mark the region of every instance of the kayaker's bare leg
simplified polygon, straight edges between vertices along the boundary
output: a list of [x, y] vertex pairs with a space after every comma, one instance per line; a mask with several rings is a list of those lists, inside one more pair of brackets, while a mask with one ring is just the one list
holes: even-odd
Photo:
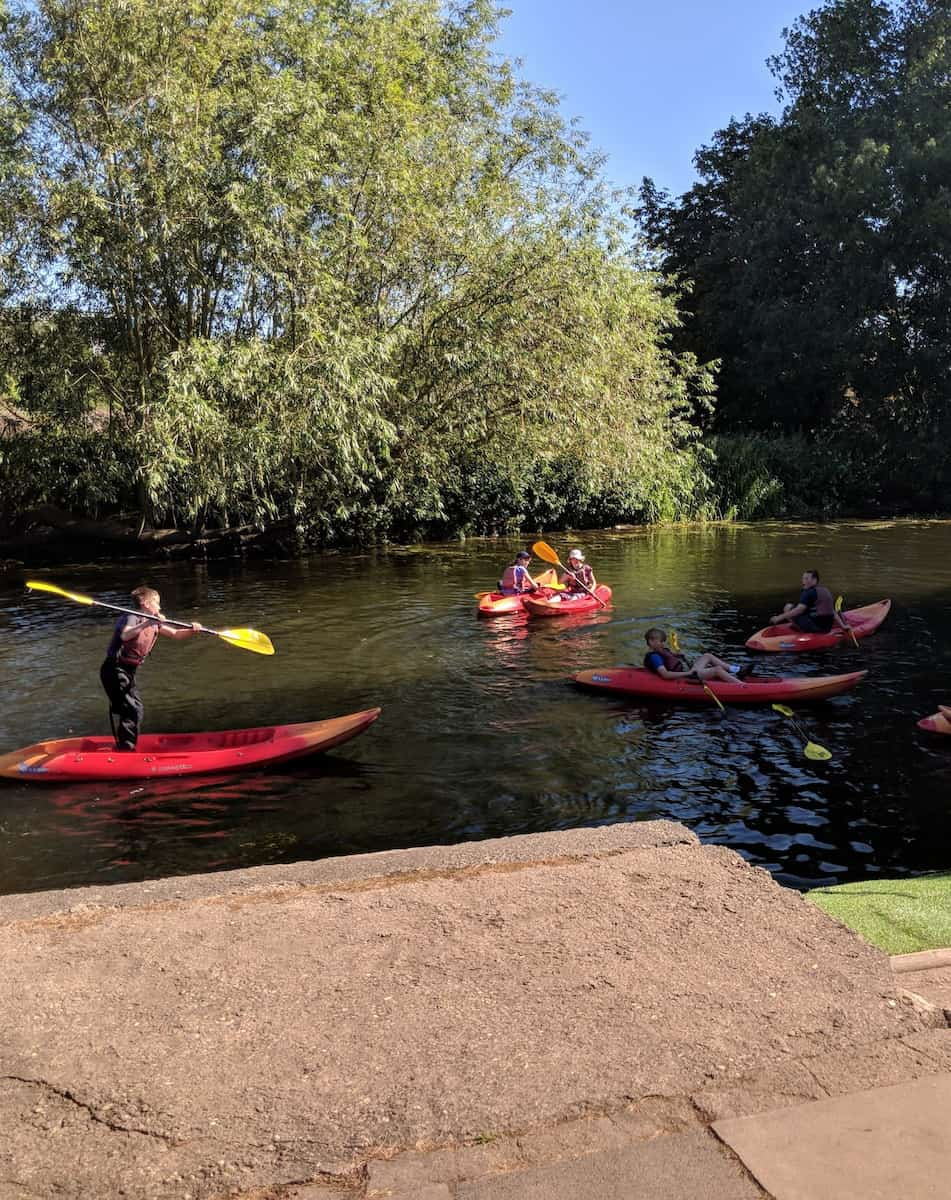
[[[702, 664], [699, 659], [692, 667], [692, 673], [702, 681], [713, 679], [725, 682], [735, 683], [739, 686], [745, 686], [742, 681], [724, 665]], [[714, 657], [705, 655], [700, 658]]]
[[736, 681], [739, 672], [727, 663], [711, 653], [707, 652], [699, 656], [693, 665], [693, 669], [701, 671], [707, 670], [717, 672], [713, 677], [726, 681]]

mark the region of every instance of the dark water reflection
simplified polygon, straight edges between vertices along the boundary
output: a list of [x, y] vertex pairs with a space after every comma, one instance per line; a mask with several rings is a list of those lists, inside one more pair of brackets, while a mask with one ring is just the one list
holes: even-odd
[[[262, 566], [86, 567], [47, 573], [55, 582], [116, 600], [144, 577], [161, 589], [169, 615], [263, 628], [279, 649], [271, 660], [211, 641], [161, 645], [142, 674], [149, 730], [186, 731], [318, 718], [381, 704], [384, 716], [363, 737], [323, 758], [257, 774], [97, 786], [0, 785], [0, 890], [7, 892], [127, 880], [606, 822], [667, 817], [683, 821], [706, 840], [727, 844], [796, 887], [951, 866], [951, 743], [916, 731], [915, 720], [951, 698], [951, 522], [676, 528], [547, 538], [560, 547], [584, 543], [601, 579], [615, 587], [614, 611], [558, 621], [476, 620], [472, 593], [490, 585], [517, 542], [481, 542], [311, 558], [306, 563]], [[794, 589], [802, 567], [816, 564], [852, 604], [893, 597], [893, 614], [876, 638], [817, 656], [759, 656], [764, 669], [811, 675], [868, 666], [871, 680], [854, 693], [799, 712], [812, 737], [833, 750], [832, 763], [810, 763], [789, 723], [767, 710], [678, 709], [580, 693], [564, 681], [574, 669], [641, 659], [643, 630], [652, 624], [678, 628], [685, 649], [737, 648]], [[97, 675], [110, 621], [88, 610], [24, 595], [18, 579], [0, 582], [0, 664], [5, 702], [0, 710], [0, 747], [108, 728]]]

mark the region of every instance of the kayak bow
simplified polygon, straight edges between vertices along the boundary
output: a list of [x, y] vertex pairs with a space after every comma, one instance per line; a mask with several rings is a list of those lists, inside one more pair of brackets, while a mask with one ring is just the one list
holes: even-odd
[[920, 719], [917, 723], [918, 727], [929, 732], [941, 734], [951, 735], [951, 707], [939, 704], [939, 711], [931, 716]]

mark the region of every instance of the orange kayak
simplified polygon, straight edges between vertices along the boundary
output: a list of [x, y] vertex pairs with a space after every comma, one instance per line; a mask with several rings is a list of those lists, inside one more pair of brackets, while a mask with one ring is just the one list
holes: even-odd
[[[716, 696], [729, 703], [749, 703], [800, 702], [820, 700], [843, 693], [858, 684], [868, 673], [864, 670], [846, 674], [808, 678], [802, 677], [784, 677], [772, 679], [748, 679], [745, 683], [710, 680], [706, 684]], [[713, 703], [698, 681], [684, 679], [668, 680], [642, 667], [616, 667], [583, 671], [571, 676], [575, 682], [587, 687], [675, 702]]]
[[377, 708], [317, 722], [207, 733], [141, 735], [135, 751], [118, 752], [111, 735], [48, 740], [0, 756], [0, 777], [38, 782], [140, 779], [240, 770], [291, 760], [330, 749], [358, 735], [377, 719], [381, 710]]
[[951, 706], [939, 705], [939, 711], [934, 715], [923, 718], [916, 723], [919, 728], [935, 733], [951, 735]]
[[[498, 616], [521, 612], [525, 611], [523, 601], [528, 593], [512, 595], [505, 595], [500, 592], [489, 592], [480, 597], [477, 611], [479, 616]], [[540, 587], [557, 589], [563, 586], [558, 583], [557, 572], [552, 569], [547, 569], [539, 574], [536, 578], [536, 582]]]
[[[557, 595], [539, 598], [528, 596], [523, 599], [524, 606], [529, 615], [548, 617], [562, 617], [584, 612], [598, 611], [608, 606], [612, 595], [612, 589], [605, 585], [598, 585], [594, 590], [594, 595], [586, 593], [562, 593]], [[599, 597], [603, 603], [599, 603], [595, 596]]]
[[[851, 644], [851, 634], [837, 626], [827, 633], [804, 633], [789, 623], [766, 626], [750, 637], [745, 644], [749, 649], [772, 652], [791, 652], [827, 649], [843, 643]], [[877, 630], [889, 613], [891, 602], [889, 598], [876, 603], [841, 613], [852, 629], [857, 639], [863, 638]]]

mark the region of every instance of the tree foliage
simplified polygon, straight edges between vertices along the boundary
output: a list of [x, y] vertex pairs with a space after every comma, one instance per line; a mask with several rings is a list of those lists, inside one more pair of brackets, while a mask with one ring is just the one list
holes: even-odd
[[662, 269], [690, 284], [680, 346], [722, 363], [715, 427], [727, 431], [777, 430], [883, 439], [893, 445], [892, 468], [910, 475], [927, 459], [936, 482], [949, 465], [940, 447], [951, 430], [947, 388], [951, 363], [951, 129], [947, 117], [951, 100], [951, 8], [939, 0], [830, 0], [785, 30], [785, 48], [771, 63], [786, 105], [779, 120], [761, 114], [732, 122], [695, 156], [701, 180], [676, 201], [646, 182], [640, 197], [643, 224]]
[[[38, 435], [71, 429], [113, 448], [126, 467], [113, 502], [138, 504], [149, 519], [202, 526], [289, 516], [303, 534], [324, 539], [494, 526], [496, 498], [458, 487], [461, 463], [476, 460], [495, 481], [509, 480], [506, 521], [516, 520], [520, 482], [571, 463], [590, 511], [602, 489], [626, 495], [632, 508], [689, 510], [693, 481], [701, 476], [687, 414], [711, 392], [710, 372], [669, 343], [678, 318], [675, 303], [631, 255], [631, 238], [584, 139], [560, 118], [554, 97], [522, 80], [493, 49], [499, 13], [485, 0], [276, 0], [37, 0], [6, 15], [0, 40], [0, 144], [17, 157], [17, 184], [1, 193], [7, 301], [0, 312], [0, 350], [8, 406]], [[47, 327], [86, 331], [48, 347], [41, 380], [26, 351]], [[17, 279], [13, 260], [32, 269]]]

